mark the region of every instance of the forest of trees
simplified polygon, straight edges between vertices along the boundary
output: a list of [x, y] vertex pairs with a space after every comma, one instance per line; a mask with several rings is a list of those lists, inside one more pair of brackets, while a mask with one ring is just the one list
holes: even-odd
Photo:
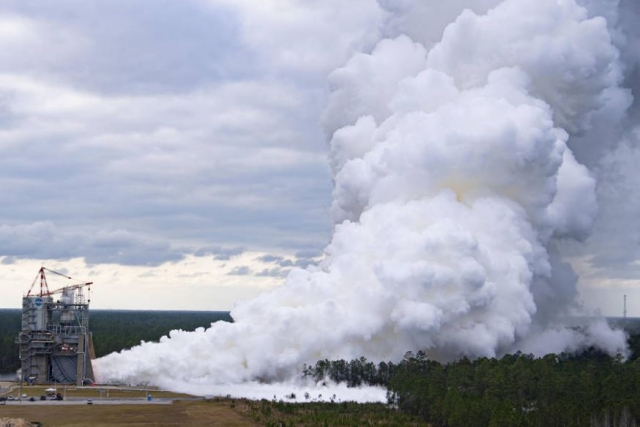
[[355, 386], [363, 384], [380, 385], [388, 389], [388, 402], [403, 411], [420, 417], [434, 427], [515, 426], [555, 426], [632, 427], [640, 417], [640, 365], [638, 337], [635, 333], [629, 343], [634, 346], [632, 356], [624, 362], [620, 356], [613, 357], [591, 348], [579, 354], [550, 354], [541, 358], [519, 353], [496, 358], [480, 358], [473, 361], [465, 358], [448, 364], [443, 364], [428, 359], [424, 353], [407, 353], [400, 363], [381, 362], [377, 365], [363, 358], [349, 361], [319, 361], [316, 365], [304, 368], [304, 373], [317, 381], [329, 379]]
[[0, 310], [0, 373], [16, 372], [20, 364], [19, 360], [18, 347], [15, 342], [21, 327], [21, 310]]
[[142, 341], [158, 341], [161, 337], [166, 335], [172, 330], [179, 330], [192, 331], [200, 327], [208, 328], [213, 323], [219, 321], [232, 322], [229, 312], [223, 311], [210, 312], [188, 311], [111, 311], [93, 310], [91, 314], [90, 325], [93, 335], [94, 346], [96, 353], [96, 357], [101, 357], [112, 352], [130, 348], [137, 345]]
[[[199, 327], [208, 327], [215, 321], [232, 321], [229, 312], [224, 311], [211, 312], [189, 311], [148, 311], [92, 310], [90, 316], [90, 328], [93, 334], [94, 347], [98, 358], [112, 352], [130, 348], [138, 344], [142, 341], [157, 341], [172, 330], [180, 329], [190, 331], [194, 330]], [[21, 310], [0, 310], [0, 373], [13, 373], [20, 367], [18, 346], [15, 342], [21, 327]]]

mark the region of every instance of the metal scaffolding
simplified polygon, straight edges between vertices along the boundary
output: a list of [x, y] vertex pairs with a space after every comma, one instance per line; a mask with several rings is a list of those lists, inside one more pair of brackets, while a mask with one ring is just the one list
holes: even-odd
[[[94, 379], [90, 354], [93, 348], [91, 333], [89, 329], [89, 301], [85, 302], [82, 287], [90, 284], [68, 286], [52, 292], [47, 291], [44, 268], [39, 271], [44, 283], [39, 295], [31, 295], [31, 291], [23, 298], [22, 309], [22, 327], [16, 342], [19, 344], [21, 365], [21, 380], [30, 384], [63, 383], [81, 385]], [[56, 293], [61, 295], [54, 300]]]

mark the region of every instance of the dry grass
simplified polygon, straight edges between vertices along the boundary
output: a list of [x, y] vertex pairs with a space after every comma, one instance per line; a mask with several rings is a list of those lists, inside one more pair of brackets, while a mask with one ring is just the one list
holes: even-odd
[[250, 427], [258, 426], [231, 408], [228, 403], [221, 403], [198, 401], [178, 401], [169, 405], [68, 405], [64, 406], [46, 405], [18, 406], [14, 405], [0, 406], [0, 417], [23, 418], [29, 421], [40, 421], [44, 427], [104, 427], [125, 425], [130, 426], [145, 427], [152, 426], [156, 427], [183, 426], [187, 427], [206, 426]]

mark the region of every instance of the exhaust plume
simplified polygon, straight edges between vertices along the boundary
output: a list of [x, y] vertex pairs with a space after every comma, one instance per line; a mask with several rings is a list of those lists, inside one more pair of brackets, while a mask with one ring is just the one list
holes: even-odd
[[[431, 7], [404, 1], [402, 8], [379, 2], [387, 17], [386, 37], [369, 53], [358, 53], [328, 76], [331, 91], [323, 122], [330, 139], [330, 165], [335, 184], [331, 212], [335, 227], [323, 261], [317, 266], [292, 271], [282, 287], [241, 304], [232, 311], [234, 324], [219, 323], [193, 332], [174, 331], [158, 343], [148, 343], [96, 361], [100, 381], [146, 382], [178, 390], [186, 384], [212, 385], [253, 381], [287, 381], [296, 376], [303, 364], [318, 360], [365, 357], [375, 361], [400, 359], [406, 351], [423, 349], [434, 359], [449, 360], [461, 357], [495, 356], [518, 350], [540, 354], [597, 346], [611, 353], [625, 352], [625, 334], [610, 329], [604, 321], [594, 321], [580, 328], [569, 328], [564, 322], [575, 310], [577, 276], [555, 248], [559, 239], [587, 239], [597, 214], [596, 183], [593, 173], [575, 158], [573, 144], [599, 144], [584, 135], [620, 124], [632, 102], [630, 92], [622, 87], [625, 71], [616, 42], [623, 34], [614, 27], [618, 3], [568, 0], [508, 0], [477, 2], [475, 10], [463, 9], [463, 2], [450, 2], [442, 14], [453, 22], [439, 22]], [[420, 26], [415, 17], [423, 17], [430, 26]]]

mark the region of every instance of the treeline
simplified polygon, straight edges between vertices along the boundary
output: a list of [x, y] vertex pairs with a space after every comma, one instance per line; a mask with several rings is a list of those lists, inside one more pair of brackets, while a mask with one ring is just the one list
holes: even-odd
[[130, 348], [137, 345], [142, 341], [158, 341], [161, 337], [166, 335], [172, 330], [181, 329], [187, 331], [192, 331], [200, 327], [208, 328], [213, 323], [219, 321], [232, 322], [229, 312], [223, 311], [207, 312], [185, 311], [118, 311], [92, 310], [90, 320], [90, 328], [93, 334], [93, 339], [96, 357], [101, 357], [112, 352]]
[[451, 363], [443, 364], [428, 359], [424, 353], [407, 353], [399, 364], [383, 362], [376, 365], [362, 358], [350, 361], [321, 361], [312, 367], [305, 367], [305, 374], [320, 382], [325, 378], [356, 386], [362, 384], [386, 386], [389, 403], [410, 414], [418, 416], [433, 426], [446, 427], [555, 426], [632, 427], [640, 417], [640, 359], [632, 357], [624, 363], [620, 357], [611, 357], [592, 348], [580, 354], [552, 354], [539, 358], [524, 354], [507, 355], [499, 359], [482, 358], [471, 361], [467, 358]]
[[[315, 366], [303, 365], [303, 376], [313, 378], [317, 383], [328, 379], [336, 383], [343, 383], [350, 387], [357, 387], [363, 385], [381, 386], [387, 387], [394, 376], [398, 365], [390, 362], [381, 362], [377, 365], [363, 357], [349, 361], [341, 360], [334, 361], [322, 360], [317, 362]], [[414, 354], [410, 352], [406, 355]]]
[[19, 360], [18, 347], [15, 342], [21, 327], [21, 310], [0, 310], [0, 373], [16, 372], [20, 364]]
[[[97, 358], [112, 352], [130, 348], [137, 345], [142, 341], [157, 341], [172, 330], [180, 329], [190, 331], [203, 327], [207, 328], [213, 323], [219, 321], [232, 322], [229, 312], [223, 311], [208, 312], [168, 311], [127, 311], [91, 310], [89, 323], [93, 336], [94, 346]], [[0, 373], [14, 373], [20, 366], [18, 346], [15, 342], [21, 327], [21, 310], [0, 310]]]
[[230, 407], [262, 426], [273, 427], [296, 427], [300, 426], [309, 427], [344, 426], [413, 427], [428, 427], [428, 424], [416, 417], [394, 409], [380, 403], [366, 403], [344, 402], [335, 403], [323, 402], [314, 402], [294, 403], [272, 400], [264, 400], [256, 401], [244, 399], [235, 400], [223, 399], [214, 399], [213, 403], [220, 405], [228, 402]]

